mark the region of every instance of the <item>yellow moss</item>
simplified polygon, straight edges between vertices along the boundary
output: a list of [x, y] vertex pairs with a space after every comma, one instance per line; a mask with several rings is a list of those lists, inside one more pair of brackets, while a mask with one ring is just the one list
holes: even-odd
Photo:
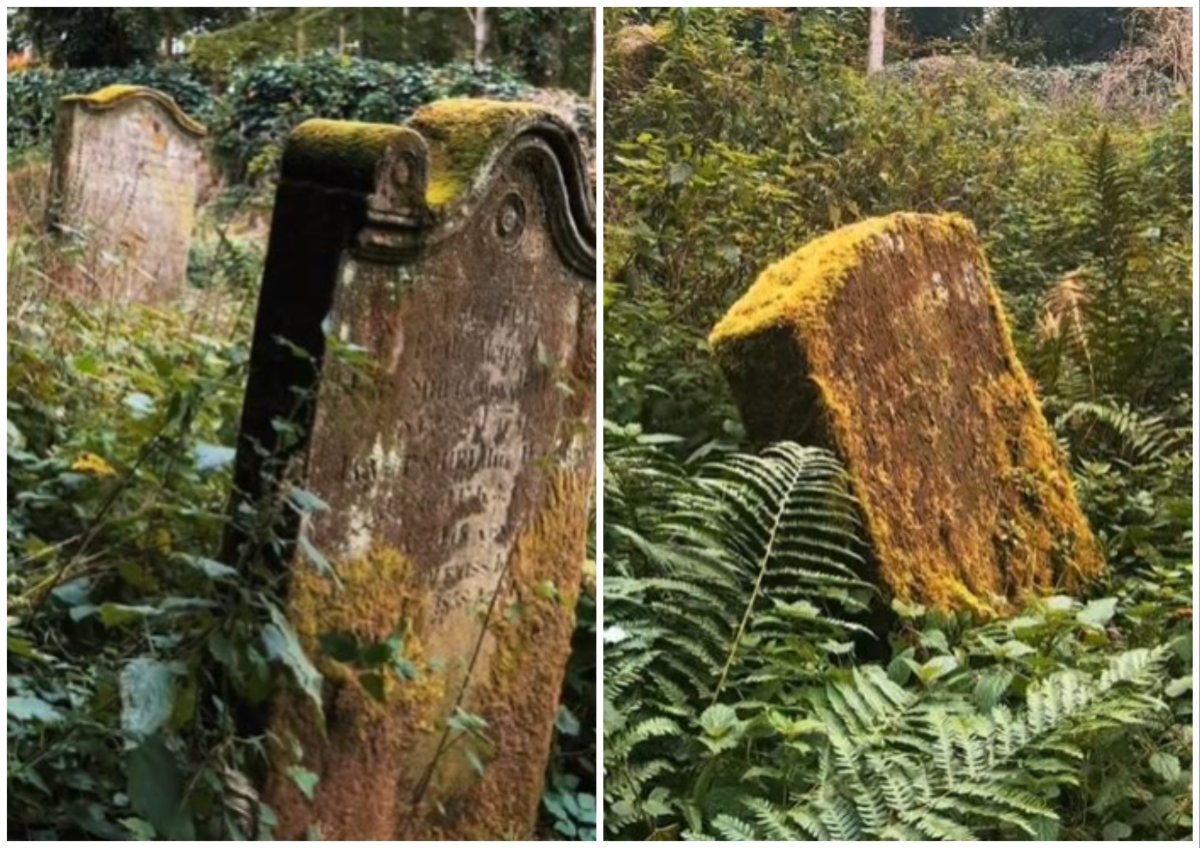
[[[495, 749], [481, 777], [473, 774], [463, 761], [450, 760], [440, 765], [435, 786], [436, 804], [454, 812], [438, 826], [446, 828], [439, 836], [460, 839], [529, 838], [554, 716], [574, 624], [574, 608], [585, 550], [588, 485], [587, 474], [557, 473], [551, 480], [543, 508], [524, 526], [514, 546], [499, 609], [520, 606], [520, 616], [497, 615], [489, 625], [492, 644], [485, 677], [471, 689], [466, 708], [485, 716]], [[540, 588], [551, 582], [557, 587], [557, 599]]]
[[108, 110], [135, 99], [146, 99], [154, 102], [164, 109], [180, 129], [189, 134], [200, 138], [208, 134], [206, 128], [185, 113], [169, 95], [155, 89], [142, 86], [122, 84], [113, 84], [86, 95], [69, 95], [62, 98], [62, 103], [79, 103], [92, 110]]
[[476, 99], [449, 99], [434, 102], [419, 109], [407, 124], [420, 133], [430, 145], [430, 173], [426, 198], [429, 206], [436, 210], [445, 209], [466, 195], [489, 158], [526, 125], [540, 118], [550, 118], [549, 113], [536, 105]]
[[714, 328], [708, 342], [715, 348], [728, 341], [753, 335], [771, 326], [807, 327], [821, 319], [824, 306], [834, 297], [845, 281], [847, 272], [857, 266], [868, 249], [878, 246], [881, 239], [893, 240], [921, 232], [924, 237], [949, 241], [965, 234], [974, 235], [974, 226], [959, 215], [930, 215], [914, 213], [898, 213], [868, 219], [841, 228], [812, 241], [788, 257], [768, 267]]
[[391, 142], [413, 134], [411, 130], [396, 125], [341, 121], [324, 119], [309, 119], [297, 126], [288, 137], [283, 159], [283, 171], [291, 179], [320, 179], [336, 174], [346, 181], [368, 190], [373, 188], [377, 164]]
[[741, 382], [767, 374], [738, 400], [754, 406], [754, 396], [770, 391], [771, 366], [761, 358], [783, 351], [804, 374], [775, 374], [777, 383], [804, 394], [801, 401], [779, 397], [772, 412], [764, 404], [755, 411], [768, 419], [769, 438], [797, 438], [789, 428], [808, 415], [793, 404], [812, 402], [820, 409], [823, 439], [846, 462], [882, 578], [894, 595], [945, 609], [966, 607], [986, 617], [1004, 610], [1009, 602], [1039, 592], [1074, 588], [1104, 567], [1100, 553], [1076, 501], [1067, 470], [1013, 346], [1004, 312], [992, 287], [971, 224], [960, 217], [903, 213], [858, 223], [822, 237], [766, 270], [714, 329], [709, 338], [737, 393]]
[[[376, 544], [363, 557], [338, 563], [335, 568], [341, 582], [340, 588], [330, 579], [305, 566], [298, 567], [293, 575], [289, 592], [290, 618], [305, 650], [324, 677], [340, 685], [359, 687], [357, 672], [350, 666], [325, 656], [319, 646], [320, 636], [332, 633], [351, 634], [364, 643], [379, 643], [398, 631], [405, 643], [404, 656], [423, 670], [417, 681], [397, 681], [390, 673], [384, 676], [386, 693], [390, 702], [394, 697], [415, 698], [421, 701], [433, 699], [442, 686], [439, 676], [429, 673], [418, 634], [418, 626], [425, 613], [425, 598], [415, 587], [416, 576], [412, 562], [391, 546]], [[364, 703], [373, 708], [383, 707], [368, 697]]]

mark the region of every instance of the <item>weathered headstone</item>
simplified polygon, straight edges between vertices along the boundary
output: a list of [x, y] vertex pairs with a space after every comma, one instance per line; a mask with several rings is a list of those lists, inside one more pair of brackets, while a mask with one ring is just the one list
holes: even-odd
[[83, 236], [88, 246], [88, 294], [119, 302], [160, 301], [180, 293], [186, 281], [187, 261], [203, 152], [204, 128], [185, 114], [170, 97], [154, 89], [115, 84], [88, 95], [65, 96], [59, 103], [53, 153], [49, 222], [54, 229]]
[[766, 270], [714, 329], [709, 339], [726, 374], [751, 437], [762, 442], [787, 439], [829, 447], [843, 459], [862, 509], [880, 577], [896, 597], [946, 608], [1000, 609], [1027, 594], [1071, 587], [1103, 568], [1101, 554], [1077, 503], [1067, 468], [1016, 353], [972, 225], [958, 216], [897, 214], [856, 223], [818, 239]]
[[[561, 121], [534, 106], [465, 100], [439, 102], [418, 111], [405, 127], [310, 120], [292, 132], [285, 149], [256, 324], [237, 464], [239, 505], [265, 504], [280, 487], [298, 486], [328, 504], [299, 522], [299, 547], [277, 563], [288, 574], [287, 613], [306, 652], [323, 675], [324, 732], [313, 703], [301, 694], [278, 700], [269, 724], [276, 736], [299, 741], [299, 759], [279, 751], [264, 793], [279, 815], [278, 836], [369, 839], [529, 837], [536, 815], [580, 587], [593, 467], [594, 217], [576, 135]], [[227, 540], [226, 555], [241, 562], [257, 543], [240, 532]], [[318, 775], [311, 800], [288, 774], [296, 766]], [[327, 558], [341, 586], [313, 566]]]

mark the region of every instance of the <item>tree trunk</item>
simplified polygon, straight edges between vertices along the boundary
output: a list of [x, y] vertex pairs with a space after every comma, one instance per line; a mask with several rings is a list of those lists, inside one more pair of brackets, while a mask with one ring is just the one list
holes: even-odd
[[867, 69], [869, 75], [882, 71], [884, 64], [884, 47], [886, 24], [886, 7], [870, 7], [869, 46]]
[[482, 66], [489, 39], [489, 24], [487, 14], [487, 7], [475, 7], [473, 13], [468, 10], [474, 29], [474, 46], [473, 65], [478, 70]]
[[591, 14], [591, 32], [592, 40], [591, 63], [589, 89], [589, 97], [592, 103], [595, 104], [596, 98], [597, 56], [597, 40], [598, 36], [596, 24], [596, 11], [593, 7]]

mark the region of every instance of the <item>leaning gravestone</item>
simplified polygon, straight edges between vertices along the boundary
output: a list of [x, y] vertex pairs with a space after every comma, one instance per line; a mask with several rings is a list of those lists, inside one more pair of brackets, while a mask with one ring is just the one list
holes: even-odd
[[115, 84], [88, 95], [65, 96], [59, 103], [54, 142], [49, 217], [52, 228], [85, 237], [88, 247], [88, 293], [119, 302], [158, 301], [180, 294], [186, 280], [187, 261], [203, 152], [204, 128], [185, 114], [170, 97], [154, 89]]
[[[580, 587], [593, 467], [594, 220], [577, 137], [562, 121], [532, 106], [467, 100], [437, 102], [418, 111], [405, 127], [311, 120], [294, 130], [285, 146], [256, 325], [236, 469], [239, 513], [279, 492], [310, 511], [284, 535], [298, 544], [276, 564], [288, 575], [286, 613], [307, 656], [323, 675], [321, 718], [313, 700], [297, 694], [276, 703], [269, 727], [279, 738], [300, 743], [279, 750], [264, 794], [277, 813], [279, 838], [364, 839], [530, 837], [536, 816]], [[226, 556], [244, 562], [257, 545], [241, 530], [226, 540]], [[317, 776], [310, 798], [296, 783], [297, 767]]]
[[1027, 595], [1072, 587], [1103, 568], [1100, 552], [1077, 503], [1069, 474], [1016, 353], [972, 225], [958, 216], [898, 214], [854, 224], [824, 236], [766, 270], [714, 329], [709, 339], [726, 374], [751, 437], [764, 442], [787, 439], [826, 446], [842, 457], [862, 509], [880, 578], [897, 597], [946, 609], [966, 606], [987, 614]]

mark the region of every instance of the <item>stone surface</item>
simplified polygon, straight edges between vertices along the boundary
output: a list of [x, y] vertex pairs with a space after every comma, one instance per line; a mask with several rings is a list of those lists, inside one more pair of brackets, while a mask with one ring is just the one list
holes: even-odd
[[[295, 129], [285, 149], [257, 320], [236, 472], [240, 504], [262, 503], [283, 487], [297, 484], [329, 505], [290, 525], [285, 535], [303, 534], [336, 569], [341, 586], [319, 573], [304, 550], [294, 550], [275, 564], [288, 578], [288, 615], [313, 663], [323, 674], [324, 732], [312, 701], [297, 693], [278, 701], [269, 720], [272, 732], [299, 741], [300, 757], [279, 750], [264, 793], [279, 815], [278, 837], [360, 839], [529, 837], [534, 825], [580, 587], [593, 472], [594, 388], [594, 218], [577, 137], [564, 123], [533, 106], [473, 101], [444, 101], [419, 110], [405, 127], [310, 121]], [[402, 672], [349, 662], [328, 643], [349, 636], [360, 646], [392, 642]], [[458, 737], [446, 723], [457, 711], [483, 719], [483, 738]], [[226, 555], [241, 564], [261, 552], [245, 532], [227, 538]], [[320, 776], [311, 802], [285, 771], [296, 764]], [[290, 419], [300, 440], [290, 448], [273, 420]]]
[[117, 302], [156, 302], [179, 294], [186, 282], [187, 261], [203, 155], [204, 128], [183, 113], [170, 97], [153, 89], [115, 84], [88, 95], [73, 95], [61, 99], [58, 109], [52, 168], [49, 222], [53, 229], [84, 239], [87, 270], [84, 295]]
[[830, 447], [844, 460], [862, 509], [880, 578], [895, 596], [944, 608], [968, 607], [989, 614], [1028, 594], [1070, 589], [1103, 568], [1100, 551], [1078, 506], [1067, 468], [1016, 353], [972, 225], [960, 217], [902, 214], [857, 223], [824, 236], [766, 270], [714, 329], [709, 338], [735, 395], [749, 434], [760, 442], [788, 439]]

